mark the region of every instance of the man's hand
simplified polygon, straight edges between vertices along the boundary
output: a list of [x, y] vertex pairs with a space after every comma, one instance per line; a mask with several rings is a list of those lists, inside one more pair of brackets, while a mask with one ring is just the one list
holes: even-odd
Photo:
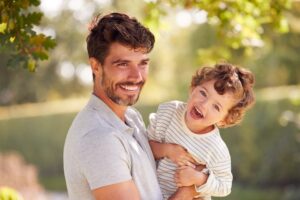
[[195, 185], [200, 186], [207, 182], [208, 177], [209, 176], [196, 169], [189, 166], [182, 166], [177, 169], [174, 177], [177, 187], [188, 186], [189, 186]]
[[196, 193], [194, 186], [191, 186], [187, 187], [182, 187], [178, 188], [178, 190], [167, 200], [191, 200], [197, 195], [197, 191]]

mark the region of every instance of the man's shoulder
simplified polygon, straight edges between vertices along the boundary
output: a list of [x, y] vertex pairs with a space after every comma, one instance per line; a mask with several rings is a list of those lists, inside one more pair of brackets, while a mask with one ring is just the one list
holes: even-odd
[[[94, 137], [99, 136], [106, 135], [103, 137], [105, 137], [109, 136], [114, 134], [113, 133], [118, 131], [118, 130], [109, 124], [107, 120], [101, 116], [97, 110], [93, 110], [92, 108], [86, 107], [80, 111], [76, 116], [72, 123], [70, 128], [68, 132], [68, 135], [72, 135], [77, 138], [82, 139], [83, 137], [87, 138], [92, 138], [94, 134]], [[86, 137], [86, 135], [89, 135], [89, 137]]]
[[99, 120], [96, 112], [91, 109], [87, 107], [85, 107], [76, 115], [72, 123], [70, 130], [74, 129], [76, 130], [89, 129], [93, 129], [99, 125]]

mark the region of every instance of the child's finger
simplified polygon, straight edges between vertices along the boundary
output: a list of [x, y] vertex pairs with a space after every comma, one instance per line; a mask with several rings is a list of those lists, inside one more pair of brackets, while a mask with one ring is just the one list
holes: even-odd
[[187, 160], [183, 160], [178, 162], [179, 167], [186, 166], [193, 167], [191, 168], [196, 168], [196, 165], [191, 162]]
[[196, 167], [197, 166], [189, 161], [187, 161], [185, 162], [186, 166], [187, 166], [191, 167], [195, 169]]
[[179, 160], [177, 164], [180, 166], [178, 167], [185, 166], [186, 166], [186, 161], [184, 160], [180, 161]]
[[186, 167], [188, 167], [190, 166], [184, 165], [183, 166], [179, 166], [177, 169], [178, 174], [180, 169], [181, 170], [188, 168]]
[[179, 183], [175, 184], [178, 186], [176, 187], [181, 187], [183, 186]]
[[194, 164], [198, 164], [197, 163], [193, 157], [192, 157], [189, 153], [186, 157], [187, 160]]

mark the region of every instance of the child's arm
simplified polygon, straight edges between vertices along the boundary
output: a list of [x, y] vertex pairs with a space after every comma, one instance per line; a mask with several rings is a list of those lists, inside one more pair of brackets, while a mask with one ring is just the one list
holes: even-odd
[[175, 176], [175, 180], [178, 186], [187, 186], [193, 184], [195, 185], [196, 191], [204, 195], [211, 196], [216, 196], [221, 197], [226, 196], [231, 193], [232, 181], [232, 177], [230, 159], [225, 159], [227, 160], [220, 161], [216, 164], [208, 166], [210, 170], [208, 170], [208, 175], [202, 172], [200, 172], [192, 168], [188, 167], [182, 167], [177, 170]]
[[186, 149], [185, 149], [181, 146], [176, 144], [166, 143], [160, 143], [156, 141], [152, 140], [150, 140], [149, 143], [154, 156], [156, 160], [166, 157], [176, 164], [180, 166], [189, 165], [187, 166], [195, 167], [196, 162], [192, 157], [187, 151]]

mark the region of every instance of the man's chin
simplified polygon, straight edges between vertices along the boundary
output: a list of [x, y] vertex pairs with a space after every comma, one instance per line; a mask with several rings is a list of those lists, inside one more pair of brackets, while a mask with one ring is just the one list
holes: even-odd
[[116, 99], [112, 99], [115, 103], [120, 105], [123, 106], [129, 106], [133, 105], [137, 102], [139, 97], [135, 97], [136, 96], [132, 97], [129, 97], [125, 99], [120, 98]]

